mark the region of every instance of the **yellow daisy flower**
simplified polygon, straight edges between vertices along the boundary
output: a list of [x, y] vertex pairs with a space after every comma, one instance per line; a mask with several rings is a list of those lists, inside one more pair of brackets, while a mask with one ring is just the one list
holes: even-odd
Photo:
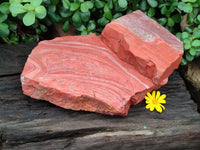
[[161, 104], [165, 104], [166, 102], [166, 100], [163, 100], [167, 97], [166, 96], [165, 94], [160, 95], [160, 91], [157, 91], [157, 94], [156, 91], [153, 91], [151, 95], [149, 92], [147, 92], [147, 96], [145, 96], [146, 102], [147, 106], [146, 104], [146, 109], [150, 109], [150, 111], [153, 111], [155, 109], [159, 112], [161, 113], [163, 109], [164, 111], [165, 109], [165, 107]]

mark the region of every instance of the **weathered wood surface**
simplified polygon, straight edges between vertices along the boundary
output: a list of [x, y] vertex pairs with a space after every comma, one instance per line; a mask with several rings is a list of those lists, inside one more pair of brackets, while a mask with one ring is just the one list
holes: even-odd
[[189, 92], [185, 88], [184, 82], [176, 70], [170, 77], [168, 84], [160, 89], [162, 93], [167, 93], [167, 99], [166, 109], [162, 114], [146, 111], [144, 101], [136, 106], [132, 106], [127, 117], [114, 116], [114, 117], [105, 115], [87, 112], [79, 112], [70, 110], [66, 110], [44, 101], [32, 99], [22, 94], [21, 86], [19, 78], [22, 69], [28, 54], [35, 45], [36, 44], [32, 43], [30, 44], [14, 46], [8, 46], [0, 45], [0, 130], [0, 149], [7, 150], [7, 149], [12, 150], [26, 149], [31, 150], [40, 149], [44, 150], [65, 149], [69, 150], [102, 149], [107, 149], [111, 150], [120, 149], [167, 149], [200, 149], [200, 114], [197, 113], [196, 109], [196, 105], [190, 98]]

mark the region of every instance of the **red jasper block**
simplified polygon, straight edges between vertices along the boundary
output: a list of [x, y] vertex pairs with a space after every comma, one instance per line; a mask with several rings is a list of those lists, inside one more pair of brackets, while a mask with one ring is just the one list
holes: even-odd
[[112, 50], [117, 54], [119, 58], [130, 64], [134, 65], [140, 73], [146, 76], [151, 79], [155, 84], [159, 84], [161, 85], [166, 84], [167, 79], [169, 75], [173, 72], [173, 70], [177, 68], [181, 60], [183, 53], [183, 45], [181, 41], [177, 37], [172, 34], [166, 29], [155, 21], [147, 16], [139, 10], [119, 18], [106, 25], [106, 26], [101, 35], [103, 42]]
[[58, 106], [68, 109], [89, 111], [112, 115], [127, 115], [130, 105], [139, 103], [143, 99], [147, 92], [158, 88], [167, 82], [168, 77], [181, 61], [181, 57], [183, 53], [182, 48], [182, 43], [168, 31], [157, 23], [148, 17], [140, 11], [137, 11], [122, 17], [108, 24], [99, 37], [94, 34], [79, 36], [69, 36], [56, 38], [52, 40], [40, 42], [32, 51], [28, 58], [21, 76], [21, 80], [23, 92], [33, 98], [46, 100]]
[[30, 54], [21, 76], [22, 86], [24, 93], [25, 94], [37, 99], [42, 99], [47, 100], [54, 104], [68, 109], [92, 111], [102, 113], [113, 115], [113, 114], [120, 115], [127, 115], [130, 104], [130, 98], [137, 93], [144, 92], [145, 94], [150, 87], [154, 86], [151, 80], [142, 75], [131, 65], [119, 59], [116, 54], [111, 51], [101, 40], [97, 35], [91, 34], [92, 35], [62, 37], [49, 41], [40, 42], [38, 46]]

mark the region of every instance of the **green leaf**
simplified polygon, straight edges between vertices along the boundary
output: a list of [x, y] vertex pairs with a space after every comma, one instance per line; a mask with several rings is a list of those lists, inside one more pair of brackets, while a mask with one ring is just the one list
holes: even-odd
[[162, 15], [166, 14], [167, 10], [167, 7], [165, 6], [164, 5], [161, 9], [161, 13]]
[[147, 8], [147, 1], [146, 0], [142, 0], [140, 4], [140, 7], [139, 8], [143, 11], [145, 11]]
[[96, 24], [94, 20], [90, 20], [87, 27], [89, 31], [95, 30], [96, 28]]
[[10, 4], [8, 2], [4, 2], [0, 4], [0, 12], [4, 14], [9, 14], [10, 13], [9, 6], [10, 8]]
[[10, 32], [9, 33], [8, 25], [4, 23], [0, 23], [0, 37], [3, 37], [4, 38], [8, 36]]
[[181, 21], [181, 15], [180, 14], [176, 14], [171, 17], [175, 23], [180, 23]]
[[98, 25], [99, 24], [103, 26], [105, 26], [108, 22], [109, 24], [109, 19], [108, 21], [105, 17], [101, 17], [103, 18], [98, 19], [97, 23], [98, 21]]
[[74, 11], [78, 9], [79, 8], [79, 4], [77, 3], [71, 3], [70, 6], [70, 11]]
[[192, 12], [188, 14], [187, 17], [187, 23], [189, 24], [193, 24], [196, 17], [196, 16], [194, 12]]
[[70, 8], [70, 4], [69, 0], [62, 0], [62, 3], [65, 9], [69, 9]]
[[52, 5], [48, 6], [48, 12], [50, 12], [55, 13], [56, 9], [56, 6], [55, 5]]
[[69, 22], [70, 21], [65, 21], [65, 22], [62, 27], [62, 29], [64, 32], [68, 32], [70, 27]]
[[22, 2], [31, 2], [31, 0], [22, 0]]
[[9, 2], [10, 4], [16, 2], [21, 3], [23, 1], [21, 0], [9, 0]]
[[57, 4], [61, 1], [59, 0], [51, 0], [51, 3], [54, 5], [59, 5]]
[[6, 14], [4, 14], [0, 13], [0, 23], [1, 23], [7, 20], [8, 15]]
[[42, 1], [43, 0], [31, 0], [30, 3], [33, 7], [37, 7], [41, 5]]
[[46, 14], [47, 14], [46, 9], [44, 6], [40, 6], [35, 9], [35, 14], [37, 18], [41, 19], [45, 18]]
[[192, 61], [194, 59], [194, 55], [193, 57], [190, 53], [186, 53], [186, 60], [188, 61]]
[[182, 65], [186, 65], [187, 63], [187, 61], [183, 58], [182, 57], [181, 64]]
[[27, 12], [23, 18], [23, 21], [24, 25], [29, 26], [33, 24], [34, 24], [35, 20], [35, 16], [34, 12], [28, 12], [28, 14]]
[[42, 31], [43, 32], [47, 32], [47, 27], [45, 25], [41, 24], [40, 23], [40, 28]]
[[115, 13], [117, 14], [113, 15], [113, 19], [116, 19], [122, 16], [122, 13]]
[[184, 43], [184, 49], [187, 50], [191, 48], [191, 44]]
[[75, 23], [79, 23], [81, 20], [79, 11], [76, 11], [73, 15], [72, 17], [72, 21]]
[[197, 1], [198, 0], [181, 0], [184, 2], [192, 2], [193, 3]]
[[104, 7], [105, 17], [110, 20], [112, 19], [112, 13], [108, 6], [108, 5], [107, 3]]
[[192, 47], [189, 51], [189, 53], [193, 56], [197, 55], [196, 54], [196, 50], [193, 48]]
[[183, 11], [185, 3], [183, 2], [179, 2], [178, 7], [181, 11], [182, 9]]
[[190, 32], [188, 33], [192, 33], [193, 30], [189, 27], [185, 27], [184, 30], [185, 31]]
[[96, 0], [95, 3], [95, 7], [99, 9], [104, 7], [105, 3], [104, 1]]
[[41, 30], [38, 28], [35, 29], [36, 33], [37, 34], [41, 34]]
[[184, 39], [189, 37], [189, 33], [187, 32], [182, 32], [182, 36], [180, 36]]
[[10, 39], [12, 42], [12, 44], [17, 44], [19, 42], [19, 38], [17, 34], [12, 33], [10, 37]]
[[167, 24], [169, 27], [173, 27], [174, 26], [174, 22], [172, 18], [168, 18], [168, 20]]
[[190, 44], [191, 45], [192, 40], [188, 38], [189, 39], [184, 39], [183, 42], [185, 44]]
[[198, 21], [200, 21], [200, 15], [197, 16]]
[[90, 11], [86, 12], [82, 13], [84, 12], [80, 13], [81, 20], [84, 22], [88, 22], [90, 18], [91, 13], [90, 12]]
[[30, 36], [23, 36], [22, 39], [23, 42], [31, 42], [36, 41], [36, 36], [34, 35]]
[[149, 8], [148, 12], [148, 16], [151, 17], [153, 17], [155, 14], [155, 9], [153, 8]]
[[155, 0], [147, 0], [147, 1], [152, 8], [153, 6], [153, 8], [158, 6], [158, 2]]
[[176, 37], [178, 37], [180, 39], [182, 35], [179, 31], [177, 34], [176, 32]]
[[35, 8], [34, 9], [33, 5], [29, 4], [25, 4], [24, 6], [24, 10], [25, 9], [28, 11], [33, 11]]
[[94, 6], [93, 2], [91, 1], [85, 1], [84, 4], [90, 9], [92, 9]]
[[7, 23], [9, 27], [9, 30], [14, 31], [17, 29], [17, 24], [15, 22], [8, 20]]
[[161, 18], [157, 20], [159, 24], [161, 24], [163, 26], [167, 23], [167, 19], [165, 18]]
[[19, 14], [26, 12], [26, 10], [25, 10], [23, 5], [17, 2], [15, 2], [11, 4], [10, 7], [10, 11], [12, 14], [12, 16], [17, 16]]
[[192, 12], [193, 8], [192, 4], [190, 3], [188, 3], [183, 6], [183, 11], [187, 13], [188, 13]]
[[83, 25], [82, 25], [76, 29], [79, 31], [83, 31], [86, 30], [86, 27]]
[[48, 12], [49, 15], [52, 21], [56, 23], [59, 23], [60, 19], [61, 19], [59, 15], [55, 13], [51, 12]]
[[87, 31], [83, 31], [82, 30], [81, 35], [87, 35], [88, 34]]
[[64, 7], [61, 7], [59, 10], [61, 16], [65, 18], [66, 18], [72, 15], [74, 13], [70, 11], [65, 9]]
[[127, 0], [118, 0], [118, 3], [121, 8], [126, 8], [128, 4]]
[[113, 4], [112, 0], [108, 0], [108, 7], [111, 9], [113, 9]]
[[200, 38], [200, 30], [195, 31], [193, 33], [193, 37], [196, 38]]
[[200, 40], [195, 40], [192, 42], [192, 46], [193, 46], [195, 47], [200, 46]]
[[169, 9], [170, 13], [173, 13], [175, 10], [175, 8], [172, 4]]
[[80, 10], [83, 12], [88, 12], [89, 11], [89, 7], [88, 9], [87, 5], [84, 4], [86, 3], [82, 3], [80, 7]]

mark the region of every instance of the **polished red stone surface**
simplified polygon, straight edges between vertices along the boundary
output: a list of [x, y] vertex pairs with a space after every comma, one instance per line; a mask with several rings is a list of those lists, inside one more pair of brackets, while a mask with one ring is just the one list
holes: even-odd
[[[180, 62], [182, 54], [182, 43], [168, 31], [155, 22], [151, 26], [152, 20], [139, 11], [137, 11], [126, 16], [120, 18], [107, 25], [100, 37], [93, 34], [81, 36], [69, 36], [56, 38], [52, 40], [40, 42], [33, 50], [28, 58], [21, 76], [22, 89], [25, 94], [37, 99], [41, 99], [46, 100], [54, 104], [67, 109], [88, 111], [102, 113], [112, 115], [120, 115], [124, 116], [128, 114], [128, 111], [131, 104], [136, 104], [143, 100], [146, 92], [158, 88], [167, 82], [167, 78]], [[134, 24], [134, 17], [137, 17], [138, 23]], [[144, 23], [147, 29], [138, 26]], [[154, 31], [154, 26], [160, 26]], [[142, 28], [137, 31], [133, 28]], [[151, 32], [147, 32], [151, 28]]]

